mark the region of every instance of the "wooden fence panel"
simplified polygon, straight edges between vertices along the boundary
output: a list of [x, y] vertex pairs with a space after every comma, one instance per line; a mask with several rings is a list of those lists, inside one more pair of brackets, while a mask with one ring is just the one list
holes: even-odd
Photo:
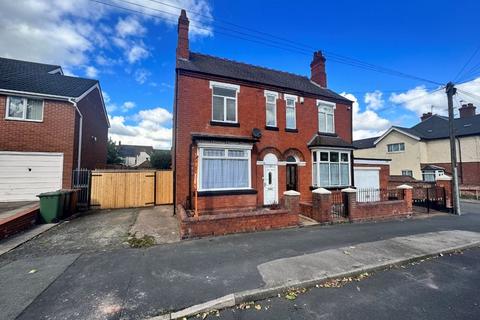
[[173, 171], [169, 170], [170, 171], [156, 171], [156, 198], [155, 205], [169, 204], [173, 204]]
[[92, 172], [91, 205], [102, 209], [113, 208], [125, 208], [151, 206], [154, 205], [155, 191], [155, 171], [112, 171], [96, 170]]

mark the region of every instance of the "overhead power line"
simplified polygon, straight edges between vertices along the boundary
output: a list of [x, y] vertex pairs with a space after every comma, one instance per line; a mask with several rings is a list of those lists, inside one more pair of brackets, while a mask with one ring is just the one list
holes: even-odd
[[473, 53], [460, 70], [457, 74], [455, 78], [454, 77], [454, 81], [456, 81], [465, 69], [470, 63], [480, 50], [480, 44]]
[[[264, 35], [266, 36], [255, 35], [250, 33], [232, 29], [217, 25], [217, 27], [224, 31], [214, 31], [223, 35], [261, 44], [304, 55], [311, 55], [311, 51], [304, 48], [314, 48], [309, 46], [250, 28], [243, 27], [235, 24], [229, 23], [231, 25]], [[367, 70], [405, 78], [413, 79], [418, 81], [441, 85], [441, 83], [392, 69], [379, 66], [324, 50], [322, 50], [327, 58], [331, 61]], [[168, 17], [156, 15], [118, 5], [113, 3], [95, 0], [90, 1], [128, 11], [138, 14], [160, 18], [177, 23], [176, 19], [169, 19]], [[178, 14], [132, 2], [125, 0], [115, 0], [120, 2], [169, 15], [178, 16]], [[159, 1], [148, 0], [152, 2], [168, 6], [173, 8], [180, 9], [179, 7]], [[203, 27], [200, 25], [194, 25], [195, 28], [211, 32], [211, 29]], [[204, 22], [194, 19], [190, 19], [192, 22], [200, 24]], [[199, 15], [206, 17], [214, 22], [213, 18], [206, 15], [197, 13]], [[273, 40], [264, 36], [277, 38], [277, 40]]]

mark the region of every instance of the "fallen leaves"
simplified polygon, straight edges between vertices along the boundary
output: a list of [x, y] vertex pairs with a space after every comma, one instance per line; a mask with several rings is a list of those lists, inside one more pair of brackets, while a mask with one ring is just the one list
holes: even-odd
[[356, 276], [339, 278], [335, 279], [332, 279], [325, 282], [316, 286], [316, 287], [325, 288], [339, 288], [349, 283], [361, 281], [369, 277], [371, 275], [367, 272], [362, 273]]

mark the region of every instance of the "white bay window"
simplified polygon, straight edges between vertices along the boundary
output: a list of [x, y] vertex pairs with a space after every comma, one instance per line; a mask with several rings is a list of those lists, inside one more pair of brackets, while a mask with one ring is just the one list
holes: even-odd
[[233, 145], [199, 144], [198, 152], [199, 158], [199, 172], [198, 179], [199, 191], [224, 190], [251, 189], [251, 145]]
[[7, 100], [7, 107], [6, 118], [8, 119], [30, 121], [43, 121], [43, 100], [16, 96], [9, 96]]
[[312, 160], [313, 165], [312, 172], [313, 187], [346, 187], [350, 185], [350, 155], [349, 151], [340, 151], [319, 149], [312, 151]]

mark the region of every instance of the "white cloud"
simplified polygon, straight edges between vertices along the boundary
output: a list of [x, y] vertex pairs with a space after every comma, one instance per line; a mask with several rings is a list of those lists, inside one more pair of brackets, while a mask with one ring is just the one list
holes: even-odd
[[373, 91], [375, 92], [367, 92], [364, 97], [364, 101], [366, 104], [368, 109], [374, 110], [378, 110], [384, 106], [384, 100], [382, 97], [383, 93], [378, 90]]
[[441, 90], [431, 93], [427, 90], [425, 86], [418, 86], [414, 88], [402, 93], [392, 93], [388, 100], [394, 104], [402, 106], [408, 110], [414, 112], [417, 116], [421, 116], [423, 113], [432, 111], [433, 113], [440, 114], [445, 114], [447, 106], [447, 99], [444, 90]]
[[172, 129], [168, 127], [171, 123], [173, 116], [168, 110], [159, 107], [152, 109], [140, 110], [132, 119], [137, 122], [134, 124], [126, 124], [126, 118], [122, 116], [116, 116], [110, 117], [110, 122], [111, 126], [109, 132], [109, 136], [116, 142], [120, 141], [124, 144], [151, 145], [155, 148], [167, 148], [171, 146], [172, 133]]
[[127, 101], [122, 104], [123, 113], [124, 112], [126, 112], [131, 109], [136, 107], [136, 104], [134, 102], [130, 101]]
[[[128, 16], [128, 12], [85, 0], [68, 1], [62, 0], [18, 0], [14, 1], [2, 1], [0, 15], [0, 43], [9, 45], [0, 45], [0, 56], [46, 63], [59, 64], [72, 73], [77, 69], [82, 70], [97, 60], [98, 64], [107, 63], [106, 59], [96, 59], [99, 53], [107, 51], [122, 49], [123, 55], [128, 62], [135, 63], [149, 56], [149, 49], [140, 39], [146, 35], [146, 22], [163, 23], [173, 27], [176, 23], [175, 16], [160, 13], [154, 10], [139, 7], [132, 4], [122, 3], [122, 7], [143, 11], [160, 17], [154, 18]], [[206, 0], [181, 0], [177, 1], [165, 0], [165, 3], [184, 8], [188, 11], [197, 12], [210, 16], [211, 8]], [[208, 36], [212, 34], [210, 27], [211, 20], [200, 17], [194, 17], [201, 22], [191, 23], [191, 35], [196, 36]], [[160, 6], [147, 0], [138, 0], [138, 4], [165, 10], [178, 16], [181, 10], [165, 6]], [[119, 14], [123, 17], [112, 27], [106, 25], [112, 14]], [[124, 39], [122, 43], [114, 38]]]
[[131, 16], [125, 18], [119, 18], [118, 22], [115, 28], [118, 35], [123, 38], [130, 36], [141, 36], [145, 34], [146, 30], [137, 19]]
[[85, 72], [87, 77], [92, 78], [96, 78], [98, 75], [98, 69], [92, 66], [87, 66]]
[[151, 72], [147, 70], [142, 68], [143, 69], [138, 69], [136, 70], [134, 75], [135, 79], [138, 83], [143, 84], [147, 81], [148, 78], [151, 74]]
[[382, 118], [374, 111], [368, 109], [362, 112], [359, 105], [358, 100], [353, 94], [345, 93], [345, 92], [340, 94], [348, 99], [353, 101], [353, 139], [360, 139], [377, 136], [382, 133], [391, 126], [390, 121], [384, 118]]

